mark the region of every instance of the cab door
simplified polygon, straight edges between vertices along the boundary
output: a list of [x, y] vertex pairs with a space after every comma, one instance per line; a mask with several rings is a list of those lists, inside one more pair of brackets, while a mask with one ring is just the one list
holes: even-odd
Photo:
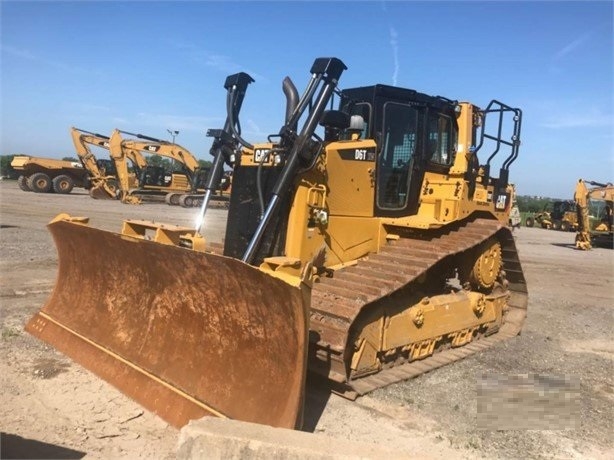
[[417, 196], [420, 186], [421, 158], [419, 154], [419, 141], [423, 108], [408, 104], [392, 101], [388, 101], [383, 104], [383, 126], [381, 138], [381, 147], [377, 158], [375, 215], [385, 217], [395, 217], [411, 215], [417, 212]]

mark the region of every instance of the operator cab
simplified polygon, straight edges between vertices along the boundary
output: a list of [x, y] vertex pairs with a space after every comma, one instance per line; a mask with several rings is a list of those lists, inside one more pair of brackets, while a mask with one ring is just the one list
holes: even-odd
[[96, 164], [98, 168], [103, 176], [107, 175], [108, 176], [117, 176], [117, 171], [114, 162], [109, 159], [97, 159]]
[[164, 167], [155, 165], [148, 165], [140, 171], [139, 182], [141, 185], [141, 187], [146, 186], [168, 186], [171, 181], [171, 177], [166, 171]]
[[383, 85], [377, 85], [343, 90], [339, 109], [352, 117], [360, 117], [365, 121], [358, 137], [374, 139], [377, 145], [376, 160], [376, 194], [374, 216], [393, 217], [412, 215], [417, 212], [419, 202], [418, 198], [422, 181], [425, 171], [431, 171], [445, 174], [453, 164], [457, 144], [456, 102], [440, 97], [433, 97], [413, 90]]
[[555, 220], [562, 220], [566, 212], [576, 212], [576, 206], [574, 202], [570, 201], [554, 201], [551, 216]]

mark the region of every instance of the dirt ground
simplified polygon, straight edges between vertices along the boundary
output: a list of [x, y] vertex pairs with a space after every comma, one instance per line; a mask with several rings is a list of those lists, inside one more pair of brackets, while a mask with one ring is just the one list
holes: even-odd
[[[331, 394], [323, 387], [309, 386], [304, 430], [363, 443], [373, 443], [398, 452], [399, 457], [444, 458], [614, 458], [612, 431], [614, 424], [614, 344], [612, 333], [614, 322], [614, 251], [605, 248], [584, 252], [573, 249], [574, 234], [531, 228], [524, 228], [514, 231], [529, 290], [529, 315], [522, 335], [458, 362], [409, 381], [387, 387], [352, 402]], [[0, 403], [1, 458], [173, 458], [179, 432], [90, 373], [23, 331], [24, 324], [45, 302], [53, 287], [58, 259], [45, 224], [59, 212], [91, 217], [92, 226], [118, 231], [124, 218], [148, 219], [190, 226], [197, 211], [162, 204], [124, 205], [117, 202], [92, 200], [82, 189], [66, 195], [22, 193], [14, 181], [0, 181], [0, 316], [1, 320]], [[566, 429], [479, 429], [481, 403], [478, 389], [483, 373], [504, 378], [520, 374], [537, 374], [545, 378], [578, 382], [577, 407], [570, 403], [574, 425]], [[226, 212], [220, 208], [209, 210], [205, 236], [211, 241], [222, 241]]]

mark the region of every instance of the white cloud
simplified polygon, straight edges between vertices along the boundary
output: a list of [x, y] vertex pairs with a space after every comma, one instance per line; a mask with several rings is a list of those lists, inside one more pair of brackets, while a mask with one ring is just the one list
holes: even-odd
[[224, 123], [224, 118], [216, 117], [184, 116], [165, 114], [159, 114], [140, 112], [137, 115], [133, 123], [138, 125], [159, 127], [165, 129], [172, 129], [182, 131], [204, 131], [211, 126]]
[[5, 52], [14, 56], [29, 60], [35, 60], [38, 58], [32, 54], [29, 50], [21, 49], [12, 46], [6, 45], [0, 45], [0, 49]]
[[541, 123], [542, 127], [553, 129], [560, 129], [586, 127], [605, 127], [607, 126], [614, 127], [614, 117], [610, 114], [605, 114], [595, 111], [588, 113], [582, 113], [566, 115], [563, 115], [551, 120]]
[[398, 39], [397, 41], [398, 35], [396, 29], [392, 26], [390, 26], [390, 44], [392, 48], [394, 63], [394, 69], [392, 79], [393, 86], [397, 85], [399, 70], [400, 64], [399, 66], [398, 45]]
[[[398, 36], [397, 31], [390, 21], [388, 21], [389, 33], [389, 42], [392, 50], [393, 60], [393, 64], [392, 85], [395, 86], [397, 85], [400, 66], [399, 61]], [[381, 1], [380, 6], [385, 16], [388, 16], [388, 9], [387, 5], [385, 1]]]
[[25, 49], [21, 49], [8, 45], [1, 44], [0, 47], [2, 51], [19, 58], [40, 63], [40, 64], [55, 68], [64, 72], [75, 73], [87, 73], [90, 75], [101, 75], [100, 72], [93, 69], [87, 69], [80, 67], [71, 65], [60, 61], [48, 59], [43, 57], [38, 56], [30, 51]]
[[91, 111], [100, 112], [110, 112], [111, 108], [107, 106], [93, 104], [83, 103], [73, 103], [72, 106], [74, 110], [79, 110], [85, 112], [93, 112]]
[[191, 61], [197, 64], [211, 67], [225, 73], [247, 72], [253, 79], [260, 81], [268, 81], [265, 77], [252, 70], [246, 68], [242, 65], [235, 62], [230, 56], [214, 53], [199, 47], [192, 43], [177, 40], [173, 40], [169, 43], [179, 50], [183, 51]]
[[262, 138], [266, 137], [266, 136], [271, 133], [264, 133], [259, 126], [254, 120], [250, 118], [250, 119], [247, 120], [246, 127], [246, 132], [243, 134], [249, 134], [250, 136]]
[[581, 47], [584, 43], [588, 41], [591, 36], [591, 32], [587, 32], [564, 46], [555, 53], [553, 57], [554, 60], [559, 60], [571, 53], [575, 50]]

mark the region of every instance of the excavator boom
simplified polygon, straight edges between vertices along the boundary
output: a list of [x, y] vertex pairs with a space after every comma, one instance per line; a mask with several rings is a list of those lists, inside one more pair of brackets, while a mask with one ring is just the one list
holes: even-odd
[[109, 150], [109, 137], [104, 135], [84, 130], [76, 127], [71, 127], [71, 136], [76, 152], [84, 167], [88, 172], [91, 184], [89, 193], [92, 198], [99, 199], [116, 199], [118, 185], [116, 176], [112, 174], [100, 167], [99, 162], [89, 147], [91, 145]]

